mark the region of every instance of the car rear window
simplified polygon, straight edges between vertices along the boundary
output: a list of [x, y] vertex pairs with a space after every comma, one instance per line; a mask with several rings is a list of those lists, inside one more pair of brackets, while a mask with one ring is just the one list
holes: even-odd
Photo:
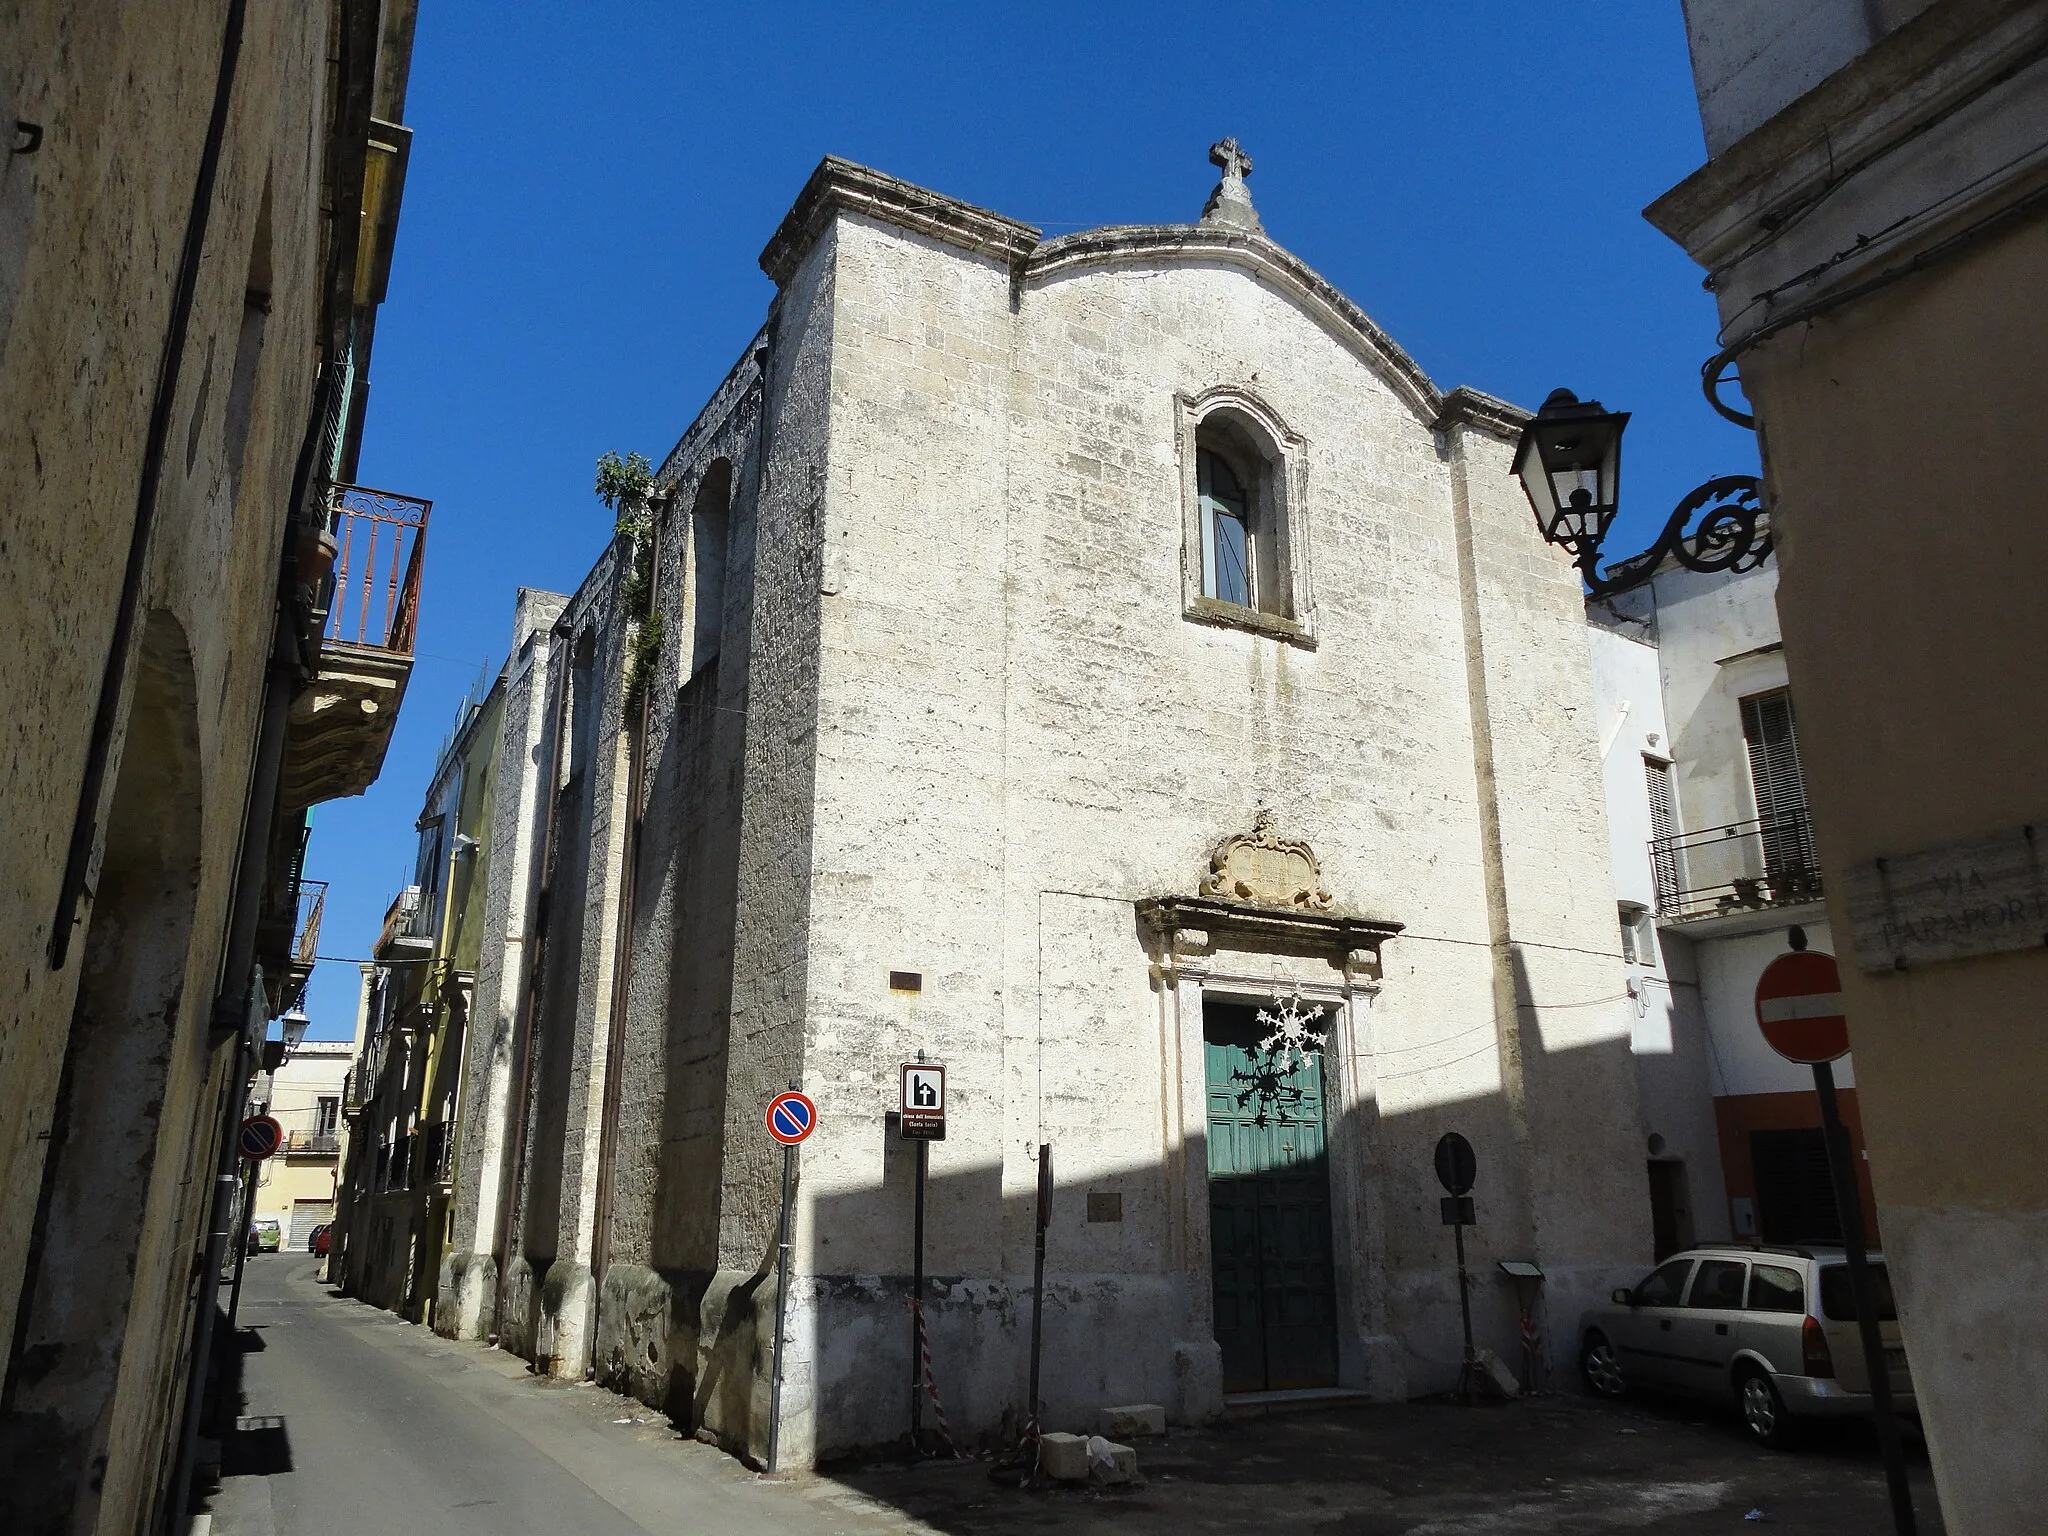
[[[1834, 1321], [1855, 1321], [1856, 1313], [1846, 1264], [1834, 1264], [1820, 1269], [1820, 1290], [1823, 1313], [1827, 1319]], [[1879, 1321], [1895, 1321], [1898, 1316], [1886, 1266], [1875, 1262], [1869, 1267]]]
[[1798, 1271], [1780, 1266], [1758, 1264], [1753, 1267], [1748, 1291], [1748, 1306], [1750, 1310], [1773, 1312], [1802, 1313], [1806, 1310], [1805, 1291], [1802, 1277]]

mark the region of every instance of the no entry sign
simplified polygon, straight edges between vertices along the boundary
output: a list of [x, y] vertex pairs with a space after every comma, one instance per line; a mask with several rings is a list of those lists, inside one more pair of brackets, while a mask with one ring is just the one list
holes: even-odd
[[1757, 984], [1755, 999], [1758, 1024], [1768, 1044], [1786, 1059], [1803, 1064], [1830, 1062], [1848, 1053], [1849, 1045], [1838, 967], [1834, 956], [1816, 951], [1797, 951], [1780, 956], [1767, 966]]
[[767, 1129], [774, 1139], [787, 1146], [794, 1146], [807, 1138], [815, 1128], [817, 1120], [816, 1105], [805, 1094], [792, 1090], [777, 1095], [769, 1104], [766, 1114]]
[[283, 1131], [279, 1121], [267, 1115], [256, 1115], [246, 1118], [239, 1129], [238, 1144], [242, 1156], [251, 1161], [260, 1161], [273, 1155], [282, 1143]]

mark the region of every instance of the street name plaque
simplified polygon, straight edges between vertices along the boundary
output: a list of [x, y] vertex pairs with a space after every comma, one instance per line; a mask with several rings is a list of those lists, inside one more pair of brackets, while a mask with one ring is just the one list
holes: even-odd
[[2042, 946], [2048, 934], [2048, 822], [1951, 843], [1933, 849], [1851, 866], [1844, 881], [1854, 951], [1860, 969], [1872, 972]]

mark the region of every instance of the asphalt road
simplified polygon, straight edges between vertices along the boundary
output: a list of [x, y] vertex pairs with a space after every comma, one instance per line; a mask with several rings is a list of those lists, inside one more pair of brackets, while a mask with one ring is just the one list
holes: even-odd
[[[682, 1438], [655, 1412], [599, 1389], [540, 1381], [518, 1359], [473, 1343], [454, 1343], [328, 1291], [306, 1254], [252, 1257], [242, 1300], [243, 1418], [225, 1450], [223, 1484], [213, 1501], [214, 1536], [352, 1536], [388, 1532], [633, 1536], [637, 1533], [805, 1533], [809, 1536], [1173, 1536], [1314, 1531], [1360, 1536], [1582, 1536], [1592, 1532], [1719, 1533], [1758, 1528], [1817, 1536], [1873, 1536], [1890, 1530], [1881, 1468], [1868, 1426], [1842, 1424], [1790, 1454], [1752, 1446], [1730, 1410], [1632, 1400], [1614, 1405], [1574, 1392], [1483, 1410], [1437, 1403], [1318, 1409], [1229, 1421], [1138, 1443], [1143, 1487], [1096, 1491], [997, 1484], [984, 1460], [904, 1465], [877, 1459], [783, 1482], [765, 1482], [722, 1453]], [[1928, 1466], [1916, 1443], [1911, 1465], [1922, 1536], [1942, 1531]]]
[[337, 1298], [319, 1281], [310, 1255], [284, 1254], [250, 1257], [238, 1321], [244, 1347], [240, 1430], [224, 1444], [222, 1486], [211, 1502], [214, 1536], [363, 1536], [364, 1532], [414, 1531], [466, 1536], [641, 1536], [645, 1533], [901, 1532], [904, 1519], [832, 1484], [767, 1484], [716, 1450], [681, 1439], [649, 1410], [598, 1390], [540, 1383], [514, 1357], [447, 1341], [365, 1305]]

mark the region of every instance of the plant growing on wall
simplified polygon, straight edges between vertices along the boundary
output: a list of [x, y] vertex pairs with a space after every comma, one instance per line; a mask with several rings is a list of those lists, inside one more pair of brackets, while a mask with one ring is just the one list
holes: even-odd
[[646, 457], [634, 451], [622, 456], [610, 450], [598, 459], [595, 492], [607, 508], [615, 513], [615, 532], [632, 540], [631, 563], [621, 591], [621, 602], [634, 627], [629, 643], [624, 703], [629, 712], [639, 706], [653, 677], [662, 648], [663, 624], [652, 603], [653, 517], [651, 499], [655, 473]]

